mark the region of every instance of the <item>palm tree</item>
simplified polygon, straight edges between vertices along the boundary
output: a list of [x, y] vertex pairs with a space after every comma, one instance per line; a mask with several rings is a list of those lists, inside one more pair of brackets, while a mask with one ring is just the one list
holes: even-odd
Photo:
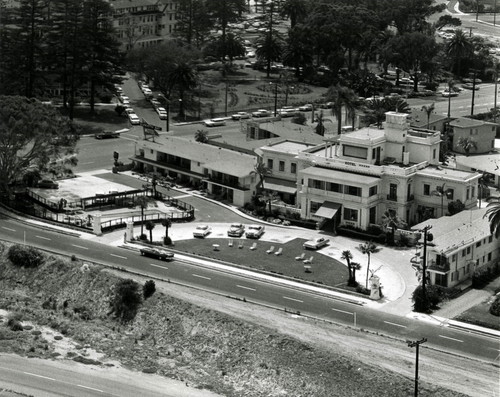
[[262, 190], [264, 189], [264, 185], [263, 185], [265, 177], [270, 175], [272, 174], [272, 170], [266, 166], [264, 164], [260, 158], [259, 160], [254, 166], [254, 170], [250, 172], [252, 173], [250, 174], [255, 174], [259, 176], [258, 190]]
[[203, 143], [207, 143], [208, 141], [208, 132], [200, 129], [201, 130], [197, 130], [195, 134], [195, 141], [198, 142]]
[[144, 227], [144, 210], [149, 207], [150, 201], [151, 201], [149, 197], [145, 196], [140, 196], [135, 198], [135, 204], [140, 206], [141, 210], [141, 237], [144, 233], [143, 234]]
[[171, 228], [172, 223], [171, 219], [167, 217], [166, 217], [162, 220], [161, 224], [165, 227], [165, 238], [168, 238], [168, 233], [170, 226]]
[[280, 15], [284, 17], [288, 17], [290, 20], [290, 28], [293, 29], [297, 23], [302, 22], [306, 18], [307, 14], [307, 8], [306, 4], [304, 0], [286, 0], [281, 7]]
[[435, 109], [435, 104], [434, 102], [431, 104], [422, 106], [422, 110], [425, 111], [425, 112], [427, 116], [427, 129], [429, 129], [430, 123], [430, 117], [433, 112]]
[[367, 264], [366, 281], [366, 288], [368, 288], [368, 279], [369, 275], [370, 265], [371, 254], [373, 254], [378, 252], [382, 249], [377, 247], [374, 243], [370, 241], [371, 242], [366, 242], [361, 244], [357, 247], [360, 252], [368, 256]]
[[184, 93], [198, 86], [196, 69], [189, 63], [184, 61], [174, 64], [173, 68], [169, 74], [168, 78], [170, 89], [177, 87], [179, 94], [179, 117], [181, 118], [185, 116], [184, 107]]
[[451, 114], [451, 94], [453, 89], [454, 91], [455, 84], [455, 80], [451, 79], [450, 78], [447, 82], [448, 86], [448, 106], [447, 117], [450, 118]]
[[257, 46], [256, 55], [259, 61], [266, 61], [266, 74], [268, 78], [270, 77], [271, 65], [272, 62], [280, 60], [282, 56], [283, 50], [283, 41], [281, 37], [277, 32], [270, 29], [269, 32], [263, 33], [256, 41], [255, 45]]
[[402, 228], [407, 229], [407, 223], [399, 217], [396, 211], [391, 209], [387, 209], [384, 213], [381, 218], [384, 228], [391, 227], [391, 236], [389, 244], [394, 244], [394, 240], [395, 232], [397, 228]]
[[356, 262], [351, 262], [350, 265], [351, 265], [352, 275], [352, 284], [353, 286], [357, 286], [358, 284], [356, 280], [356, 271], [361, 269], [361, 267], [360, 263]]
[[151, 244], [153, 242], [152, 231], [154, 229], [155, 225], [155, 223], [151, 221], [147, 221], [145, 226], [148, 231], [149, 231], [150, 236], [150, 240]]
[[334, 85], [329, 88], [327, 92], [326, 99], [332, 103], [332, 111], [333, 115], [337, 118], [338, 124], [338, 134], [341, 135], [342, 121], [342, 109], [345, 108], [347, 112], [351, 114], [355, 112], [355, 105], [357, 101], [357, 96], [355, 92], [351, 89], [347, 87], [338, 85]]
[[271, 207], [272, 202], [280, 198], [277, 192], [270, 191], [264, 190], [258, 197], [259, 201], [266, 203], [268, 206], [270, 216], [272, 213], [272, 205]]
[[500, 235], [500, 202], [493, 202], [488, 205], [487, 210], [484, 216], [484, 217], [488, 217], [488, 221], [490, 222], [490, 231], [497, 239]]
[[477, 148], [477, 143], [472, 138], [466, 137], [460, 137], [458, 141], [456, 146], [464, 150], [467, 157], [470, 153], [470, 150], [476, 150]]
[[353, 259], [352, 253], [348, 250], [343, 250], [345, 251], [342, 251], [341, 259], [345, 260], [347, 262], [349, 275], [348, 281], [348, 285], [353, 285], [353, 272], [351, 268], [351, 259]]
[[469, 38], [466, 35], [463, 30], [457, 29], [452, 39], [447, 43], [445, 51], [448, 56], [454, 60], [455, 71], [458, 76], [461, 76], [461, 65], [463, 60], [470, 56], [473, 52], [473, 45]]

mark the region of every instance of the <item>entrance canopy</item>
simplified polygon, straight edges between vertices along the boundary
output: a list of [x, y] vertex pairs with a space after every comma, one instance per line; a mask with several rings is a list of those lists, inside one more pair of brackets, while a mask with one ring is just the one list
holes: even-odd
[[292, 194], [295, 194], [297, 191], [296, 182], [288, 181], [284, 180], [280, 180], [276, 178], [266, 178], [263, 185], [264, 189], [274, 191]]
[[322, 205], [316, 212], [314, 215], [320, 217], [331, 219], [336, 215], [337, 211], [341, 208], [341, 204], [327, 201], [325, 201]]

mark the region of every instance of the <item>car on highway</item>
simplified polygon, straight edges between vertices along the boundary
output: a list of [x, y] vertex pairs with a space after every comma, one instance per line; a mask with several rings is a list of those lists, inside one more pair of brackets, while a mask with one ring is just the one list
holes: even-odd
[[132, 125], [139, 125], [141, 122], [140, 118], [134, 113], [129, 113], [128, 116], [129, 120]]
[[150, 101], [150, 102], [155, 109], [158, 107], [162, 106], [161, 105], [160, 101], [159, 101], [156, 99], [152, 98]]
[[226, 125], [226, 120], [223, 118], [212, 118], [214, 119], [204, 120], [204, 122], [205, 126], [210, 127], [222, 126]]
[[272, 115], [270, 111], [265, 109], [260, 109], [252, 113], [252, 116], [255, 117], [268, 117]]
[[243, 224], [239, 223], [235, 223], [231, 224], [227, 232], [227, 235], [230, 237], [241, 237], [245, 232], [245, 227]]
[[280, 109], [279, 108], [277, 113], [282, 117], [292, 117], [296, 114], [296, 110], [295, 108], [286, 106], [286, 107]]
[[264, 226], [260, 225], [250, 225], [247, 230], [245, 234], [246, 238], [254, 239], [258, 239], [264, 234], [265, 228]]
[[130, 101], [128, 96], [125, 96], [121, 95], [120, 97], [119, 95], [119, 100], [120, 100], [122, 104], [126, 106], [130, 104]]
[[48, 179], [42, 179], [37, 183], [37, 187], [40, 188], [57, 189], [59, 188], [59, 184], [56, 182], [52, 180]]
[[196, 237], [204, 238], [205, 237], [209, 234], [211, 233], [211, 228], [207, 225], [198, 225], [193, 232], [193, 236]]
[[459, 95], [458, 92], [454, 91], [444, 90], [441, 95], [444, 97], [455, 97]]
[[313, 105], [311, 104], [306, 104], [304, 105], [303, 105], [298, 108], [300, 112], [301, 111], [312, 111], [313, 109]]
[[141, 256], [145, 256], [165, 261], [172, 261], [174, 258], [174, 253], [168, 251], [155, 248], [147, 247], [143, 247], [145, 248], [140, 249], [140, 252]]
[[319, 237], [311, 240], [307, 241], [303, 244], [303, 248], [308, 249], [316, 250], [321, 248], [325, 246], [329, 243], [329, 239], [323, 237]]
[[480, 88], [478, 84], [468, 83], [464, 83], [466, 84], [462, 84], [462, 88], [472, 90], [480, 90]]
[[232, 115], [231, 118], [234, 120], [248, 119], [252, 116], [247, 112], [241, 111], [242, 112], [238, 112]]

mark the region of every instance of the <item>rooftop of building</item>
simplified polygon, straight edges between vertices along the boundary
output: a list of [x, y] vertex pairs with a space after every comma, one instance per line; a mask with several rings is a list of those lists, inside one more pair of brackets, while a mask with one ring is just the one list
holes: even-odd
[[465, 182], [472, 181], [480, 177], [480, 175], [474, 173], [458, 170], [453, 168], [449, 168], [442, 166], [429, 166], [417, 171], [417, 174], [422, 176], [433, 177], [438, 179], [455, 180], [459, 182]]
[[484, 216], [488, 208], [480, 208], [482, 209], [465, 210], [452, 216], [446, 216], [434, 219], [429, 219], [412, 227], [413, 230], [421, 230], [428, 225], [433, 228], [429, 231], [433, 236], [433, 250], [441, 252], [448, 255], [452, 254], [464, 248], [477, 241], [490, 236], [490, 228], [488, 218]]
[[312, 176], [320, 178], [330, 178], [334, 177], [336, 181], [348, 182], [366, 184], [378, 183], [380, 179], [376, 177], [359, 174], [354, 174], [350, 172], [345, 172], [337, 170], [314, 166], [312, 166], [299, 171], [305, 175]]
[[482, 126], [486, 124], [493, 126], [495, 124], [493, 123], [487, 122], [480, 120], [469, 118], [464, 117], [460, 117], [450, 122], [450, 126], [460, 128], [467, 128], [478, 127]]
[[300, 142], [291, 141], [285, 140], [287, 141], [283, 141], [271, 144], [267, 146], [262, 147], [262, 149], [266, 149], [278, 152], [292, 154], [297, 154], [300, 152], [316, 145]]
[[349, 132], [343, 133], [339, 138], [340, 144], [344, 140], [348, 141], [352, 140], [367, 141], [372, 141], [379, 140], [385, 137], [385, 131], [386, 130], [372, 127], [365, 127], [360, 129]]
[[409, 118], [410, 126], [416, 128], [427, 128], [427, 125], [431, 126], [434, 124], [446, 122], [449, 118], [447, 116], [433, 112], [429, 116], [429, 121], [428, 116], [426, 110], [416, 109], [412, 109]]

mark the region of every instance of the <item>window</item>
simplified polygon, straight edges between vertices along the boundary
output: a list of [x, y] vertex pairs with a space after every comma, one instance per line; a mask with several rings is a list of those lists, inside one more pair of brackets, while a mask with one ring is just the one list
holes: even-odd
[[369, 188], [369, 195], [370, 197], [376, 195], [377, 195], [377, 186], [373, 186]]
[[489, 236], [488, 241], [490, 244], [492, 242], [493, 238], [493, 236]]
[[285, 162], [283, 161], [279, 161], [279, 170], [280, 172], [284, 172], [285, 170]]
[[492, 252], [488, 253], [488, 261], [491, 261], [492, 257], [492, 253], [490, 253]]
[[391, 183], [389, 187], [389, 198], [392, 199], [396, 199], [397, 197], [397, 185]]
[[476, 243], [476, 247], [480, 247], [481, 245], [481, 241], [479, 241]]
[[268, 159], [267, 162], [267, 166], [271, 171], [273, 168], [273, 159]]
[[291, 163], [291, 172], [292, 174], [296, 174], [297, 170], [297, 164], [295, 163]]
[[455, 254], [453, 255], [452, 256], [452, 261], [455, 262], [457, 258], [457, 255]]
[[466, 254], [466, 250], [464, 248], [462, 251], [462, 256], [463, 258]]
[[475, 187], [472, 187], [471, 192], [471, 198], [474, 198], [475, 196]]
[[311, 201], [310, 206], [310, 212], [313, 213], [314, 213], [321, 207], [322, 203]]
[[362, 189], [358, 187], [346, 185], [346, 190], [345, 192], [346, 194], [360, 197], [362, 194]]
[[376, 222], [376, 206], [369, 208], [369, 221], [371, 224], [375, 224]]
[[327, 186], [328, 186], [328, 190], [333, 192], [342, 193], [343, 191], [343, 185], [335, 183], [328, 183]]
[[470, 193], [470, 189], [471, 188], [467, 187], [466, 192], [466, 200], [469, 200]]
[[343, 154], [344, 156], [358, 158], [363, 159], [367, 159], [368, 155], [367, 153], [368, 149], [366, 148], [358, 147], [347, 145], [343, 145]]
[[452, 188], [446, 190], [446, 195], [447, 199], [452, 200], [454, 199], [454, 189], [450, 189]]
[[325, 188], [325, 182], [323, 181], [312, 179], [310, 179], [309, 182], [309, 187], [316, 189], [320, 189], [324, 190]]
[[424, 184], [423, 187], [423, 193], [425, 196], [429, 196], [430, 194], [430, 185], [428, 184]]
[[436, 149], [433, 149], [433, 159], [437, 158], [436, 157]]
[[470, 254], [471, 250], [471, 247], [467, 247], [467, 254]]
[[470, 263], [468, 263], [466, 269], [466, 273], [470, 273]]
[[344, 220], [353, 221], [357, 222], [358, 220], [358, 210], [346, 208], [344, 208]]

